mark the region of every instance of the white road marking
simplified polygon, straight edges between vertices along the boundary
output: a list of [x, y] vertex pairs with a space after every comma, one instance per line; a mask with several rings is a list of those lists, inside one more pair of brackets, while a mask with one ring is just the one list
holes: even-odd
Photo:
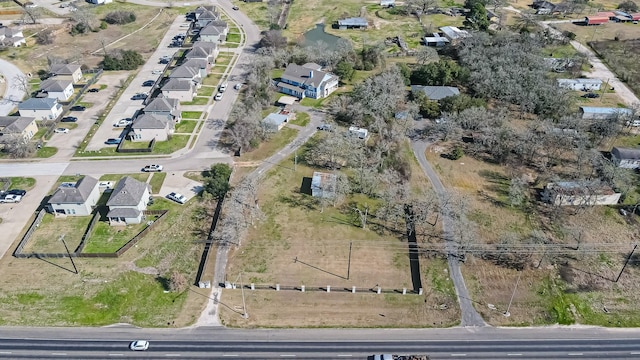
[[584, 354], [582, 353], [569, 353], [566, 355], [571, 356], [581, 356]]
[[296, 355], [292, 354], [281, 354], [280, 357], [296, 357]]
[[632, 355], [640, 355], [640, 352], [633, 352], [629, 353]]
[[235, 354], [223, 354], [223, 357], [236, 357], [239, 355]]
[[352, 355], [348, 354], [341, 354], [336, 356], [340, 357], [352, 357]]
[[124, 354], [120, 353], [110, 353], [109, 356], [124, 356]]
[[179, 357], [182, 355], [180, 354], [164, 354], [164, 356], [169, 357]]
[[68, 353], [51, 353], [51, 355], [64, 356], [68, 355], [66, 354]]
[[520, 353], [510, 353], [506, 355], [510, 356], [522, 356], [522, 354]]
[[0, 354], [12, 354], [12, 352], [4, 351], [0, 351]]
[[465, 353], [460, 353], [456, 354], [451, 354], [451, 356], [461, 356], [459, 357], [467, 356], [467, 354]]

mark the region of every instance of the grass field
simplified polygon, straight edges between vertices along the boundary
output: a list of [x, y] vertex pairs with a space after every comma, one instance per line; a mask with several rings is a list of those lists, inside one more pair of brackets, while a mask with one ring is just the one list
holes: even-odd
[[167, 173], [165, 172], [159, 172], [157, 173], [153, 173], [151, 179], [149, 183], [151, 187], [151, 193], [154, 194], [158, 194], [167, 175]]
[[287, 144], [293, 140], [297, 134], [297, 130], [285, 126], [268, 140], [261, 143], [259, 147], [249, 152], [245, 152], [241, 154], [240, 161], [254, 161], [266, 159], [281, 149]]
[[308, 125], [310, 121], [310, 117], [308, 113], [302, 112], [300, 112], [295, 115], [296, 116], [294, 120], [289, 121], [289, 123], [300, 126], [304, 126]]
[[181, 117], [184, 119], [199, 119], [202, 115], [203, 112], [197, 111], [184, 111], [181, 113]]
[[637, 84], [640, 80], [640, 66], [636, 60], [640, 53], [640, 40], [637, 38], [640, 37], [640, 26], [634, 35], [634, 39], [630, 39], [621, 41], [600, 41], [592, 43], [592, 47], [604, 58], [608, 66], [617, 74], [619, 78], [627, 84], [636, 94], [640, 94], [640, 85]]
[[114, 253], [129, 241], [147, 226], [145, 222], [138, 224], [134, 224], [123, 226], [113, 226], [109, 225], [108, 221], [98, 221], [93, 229], [92, 233], [86, 241], [86, 244], [83, 250], [84, 253]]
[[189, 134], [192, 133], [195, 128], [197, 124], [197, 121], [193, 120], [182, 120], [182, 121], [177, 124], [176, 123], [175, 132], [178, 133], [185, 133]]
[[61, 217], [57, 218], [51, 214], [45, 214], [40, 224], [25, 247], [23, 252], [54, 253], [65, 253], [65, 249], [60, 237], [64, 235], [64, 239], [70, 251], [74, 251], [80, 243], [82, 236], [87, 228], [92, 216], [77, 216]]

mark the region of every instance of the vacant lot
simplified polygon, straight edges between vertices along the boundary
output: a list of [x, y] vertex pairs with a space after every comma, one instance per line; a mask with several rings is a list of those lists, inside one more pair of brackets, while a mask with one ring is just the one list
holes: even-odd
[[635, 35], [635, 39], [616, 41], [608, 40], [598, 41], [591, 44], [594, 49], [604, 58], [607, 64], [618, 76], [622, 81], [626, 82], [629, 87], [636, 93], [640, 93], [640, 64], [636, 61], [640, 53], [640, 39], [636, 38], [640, 35], [640, 27]]
[[[202, 231], [209, 228], [213, 204], [206, 204], [208, 211], [200, 211], [204, 204], [195, 199], [182, 206], [163, 199], [157, 199], [150, 209], [169, 209], [168, 213], [163, 221], [134, 247], [118, 259], [100, 259], [78, 258], [74, 260], [79, 271], [76, 275], [68, 258], [54, 259], [18, 259], [8, 256], [0, 260], [0, 286], [3, 290], [0, 296], [0, 323], [4, 325], [73, 326], [97, 326], [125, 322], [147, 327], [186, 326], [196, 320], [206, 301], [208, 292], [189, 286], [193, 281], [202, 249]], [[181, 273], [186, 279], [188, 289], [181, 292], [167, 292], [168, 279], [174, 271]], [[24, 281], [27, 273], [29, 280]]]
[[[511, 207], [508, 202], [510, 176], [500, 167], [475, 160], [467, 156], [455, 161], [444, 159], [437, 151], [428, 151], [427, 156], [446, 185], [467, 198], [467, 217], [475, 223], [474, 238], [478, 244], [493, 244], [484, 248], [496, 250], [473, 253], [468, 257], [462, 269], [477, 308], [492, 325], [523, 325], [556, 323], [569, 324], [575, 323], [611, 326], [638, 326], [640, 319], [634, 305], [639, 299], [637, 281], [640, 275], [635, 261], [625, 271], [619, 282], [614, 282], [631, 248], [638, 221], [633, 217], [626, 221], [615, 209], [603, 206], [589, 208], [581, 212], [569, 207], [554, 215], [548, 207], [539, 203], [533, 188], [529, 195], [532, 202], [526, 211]], [[553, 244], [567, 244], [561, 250], [544, 247], [529, 252], [524, 269], [519, 272], [508, 266], [509, 252], [500, 252], [497, 245], [514, 234], [523, 237], [539, 230]], [[501, 315], [507, 308], [514, 289], [516, 289], [509, 317]], [[489, 309], [489, 304], [495, 306], [495, 310]]]
[[[425, 292], [424, 296], [393, 294], [363, 294], [337, 293], [337, 289], [356, 287], [362, 290], [380, 287], [384, 290], [412, 290], [412, 279], [409, 264], [407, 241], [403, 229], [395, 232], [373, 217], [379, 201], [354, 194], [335, 207], [328, 205], [323, 209], [313, 197], [300, 192], [303, 178], [312, 176], [314, 169], [299, 162], [296, 172], [292, 169], [293, 158], [289, 158], [266, 175], [259, 192], [259, 203], [265, 218], [251, 230], [240, 248], [231, 254], [227, 280], [237, 282], [240, 275], [245, 284], [252, 283], [263, 285], [297, 287], [304, 284], [308, 290], [303, 294], [295, 291], [277, 292], [270, 290], [257, 290], [248, 295], [250, 319], [246, 321], [236, 315], [240, 290], [225, 291], [222, 302], [230, 306], [222, 309], [222, 318], [228, 324], [235, 326], [291, 326], [296, 325], [319, 326], [448, 326], [456, 323], [458, 314], [454, 291], [447, 276], [446, 263], [441, 260], [422, 260], [419, 273]], [[412, 159], [412, 184], [422, 192], [429, 186]], [[367, 228], [362, 230], [355, 206], [363, 210], [368, 205], [369, 216]], [[316, 290], [328, 285], [334, 290], [329, 295]], [[281, 317], [276, 314], [287, 308], [287, 317]], [[405, 154], [410, 155], [409, 149], [402, 149]], [[311, 306], [315, 309], [313, 314], [308, 313]], [[366, 301], [370, 306], [362, 307]]]

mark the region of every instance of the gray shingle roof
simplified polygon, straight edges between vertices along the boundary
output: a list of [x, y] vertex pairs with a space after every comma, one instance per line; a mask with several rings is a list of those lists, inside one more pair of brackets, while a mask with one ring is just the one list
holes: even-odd
[[166, 84], [162, 86], [162, 91], [193, 91], [194, 86], [192, 81], [188, 79], [180, 78], [171, 78]]
[[50, 67], [50, 71], [52, 74], [61, 75], [71, 75], [82, 66], [75, 64], [52, 64]]
[[176, 109], [179, 103], [178, 99], [162, 97], [156, 97], [144, 108], [143, 112], [171, 112]]
[[325, 77], [328, 73], [292, 63], [287, 66], [287, 68], [280, 78], [308, 85], [312, 85], [313, 87], [318, 88], [322, 82]]
[[113, 206], [137, 206], [140, 202], [145, 194], [145, 189], [148, 189], [148, 184], [137, 180], [129, 176], [126, 176], [118, 181], [109, 198], [106, 205], [110, 207]]
[[368, 22], [365, 18], [359, 17], [351, 17], [353, 18], [348, 18], [340, 20], [338, 20], [338, 25], [341, 26], [362, 26], [366, 27], [368, 26]]
[[98, 184], [98, 180], [89, 176], [85, 176], [78, 181], [74, 187], [65, 187], [57, 189], [47, 203], [54, 204], [71, 204], [84, 203], [88, 198], [91, 193], [96, 187]]
[[196, 48], [201, 48], [208, 52], [208, 53], [212, 53], [218, 46], [215, 42], [203, 41], [197, 41], [193, 43], [192, 50]]
[[167, 127], [167, 124], [171, 123], [170, 115], [150, 114], [142, 114], [135, 118], [131, 127], [134, 129], [163, 129]]
[[169, 78], [177, 78], [192, 79], [195, 77], [199, 76], [199, 68], [195, 68], [190, 66], [180, 65], [180, 66], [174, 69], [169, 76]]
[[61, 92], [65, 90], [68, 86], [72, 84], [72, 81], [68, 80], [60, 80], [53, 78], [45, 80], [40, 83], [40, 89], [47, 92]]
[[22, 132], [36, 119], [32, 117], [12, 116], [0, 116], [0, 133], [7, 134], [11, 134], [13, 133], [18, 134]]
[[640, 160], [640, 149], [636, 148], [625, 148], [613, 147], [613, 148], [611, 152], [614, 156], [620, 160]]
[[455, 87], [441, 86], [430, 86], [412, 85], [411, 90], [416, 92], [421, 91], [431, 100], [439, 100], [451, 96], [455, 96], [460, 94], [459, 90]]
[[208, 63], [206, 59], [204, 58], [190, 58], [182, 64], [182, 65], [193, 68], [200, 69], [206, 69]]
[[223, 34], [226, 28], [226, 22], [224, 26], [221, 26], [209, 24], [200, 31], [199, 35], [218, 35]]
[[18, 110], [51, 110], [57, 103], [57, 99], [53, 98], [29, 98], [18, 105]]
[[112, 209], [108, 212], [107, 217], [112, 218], [136, 218], [142, 213], [138, 210], [133, 208], [115, 208], [113, 209]]

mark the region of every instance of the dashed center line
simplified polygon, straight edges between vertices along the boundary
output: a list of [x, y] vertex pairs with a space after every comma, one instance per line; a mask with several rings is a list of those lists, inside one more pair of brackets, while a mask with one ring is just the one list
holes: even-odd
[[522, 356], [522, 354], [520, 353], [510, 353], [506, 355], [510, 356]]
[[465, 353], [460, 353], [456, 354], [451, 354], [451, 356], [454, 356], [463, 357], [468, 355]]
[[296, 355], [292, 354], [281, 354], [280, 357], [296, 357]]
[[107, 355], [111, 356], [124, 356], [124, 354], [120, 353], [111, 353]]
[[65, 356], [68, 354], [66, 353], [61, 353], [53, 352], [55, 353], [51, 353], [51, 355], [61, 356]]
[[568, 356], [581, 356], [584, 354], [582, 353], [568, 353]]
[[336, 356], [340, 357], [352, 357], [352, 355], [348, 354], [340, 354]]

